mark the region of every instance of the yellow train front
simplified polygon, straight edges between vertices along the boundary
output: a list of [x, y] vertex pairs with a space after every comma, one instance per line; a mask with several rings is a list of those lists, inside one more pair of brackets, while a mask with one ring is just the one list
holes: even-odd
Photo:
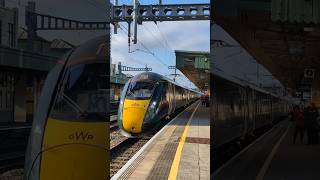
[[126, 84], [122, 92], [118, 113], [118, 125], [121, 130], [122, 134], [128, 137], [140, 137], [156, 130], [163, 120], [167, 119], [181, 108], [185, 107], [200, 97], [200, 93], [187, 88], [185, 88], [158, 74], [150, 72], [146, 72], [137, 75], [130, 79]]
[[39, 101], [29, 140], [28, 148], [26, 154], [24, 179], [29, 180], [77, 180], [100, 179], [107, 179], [109, 166], [108, 155], [109, 143], [108, 118], [107, 114], [108, 110], [109, 96], [107, 89], [109, 62], [107, 54], [106, 37], [103, 36], [93, 39], [71, 51], [61, 59], [55, 67], [48, 75]]

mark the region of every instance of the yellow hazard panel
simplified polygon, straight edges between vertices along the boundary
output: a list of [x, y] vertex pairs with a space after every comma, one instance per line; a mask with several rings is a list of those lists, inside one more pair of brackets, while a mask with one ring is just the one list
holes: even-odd
[[124, 101], [123, 110], [122, 125], [124, 130], [131, 133], [141, 133], [143, 121], [149, 104], [150, 100], [133, 100], [125, 99]]
[[109, 159], [107, 150], [109, 146], [109, 135], [107, 131], [108, 122], [81, 122], [63, 121], [49, 118], [47, 122], [42, 149], [43, 151], [41, 159], [40, 179], [43, 180], [58, 180], [56, 179], [71, 180], [105, 179], [108, 177]]

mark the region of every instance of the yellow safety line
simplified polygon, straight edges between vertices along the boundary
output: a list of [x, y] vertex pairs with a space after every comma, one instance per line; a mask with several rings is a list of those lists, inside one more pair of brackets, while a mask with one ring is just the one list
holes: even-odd
[[184, 144], [186, 137], [188, 132], [189, 126], [194, 115], [200, 103], [196, 106], [196, 107], [189, 119], [187, 124], [185, 128], [181, 138], [175, 154], [175, 156], [171, 167], [170, 172], [168, 179], [169, 180], [176, 180], [176, 179], [178, 172], [180, 161]]

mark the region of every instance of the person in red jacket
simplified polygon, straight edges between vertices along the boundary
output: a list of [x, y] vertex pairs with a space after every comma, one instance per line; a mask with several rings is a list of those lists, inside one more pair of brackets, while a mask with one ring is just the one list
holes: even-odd
[[298, 106], [295, 106], [293, 109], [293, 121], [295, 124], [295, 128], [294, 133], [293, 142], [295, 145], [297, 135], [300, 134], [300, 142], [302, 145], [305, 131], [305, 129], [304, 114], [302, 109]]

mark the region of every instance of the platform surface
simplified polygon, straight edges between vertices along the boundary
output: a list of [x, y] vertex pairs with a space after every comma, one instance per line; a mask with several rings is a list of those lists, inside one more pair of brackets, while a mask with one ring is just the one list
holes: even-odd
[[268, 132], [246, 148], [223, 166], [215, 171], [211, 179], [220, 180], [313, 180], [320, 179], [320, 145], [306, 145], [307, 137], [305, 133], [303, 144], [302, 142], [301, 144], [298, 136], [294, 145], [293, 142], [294, 124], [288, 120], [284, 120], [275, 126]]
[[176, 117], [149, 141], [144, 148], [139, 151], [133, 159], [126, 164], [112, 179], [138, 179], [185, 179], [210, 179], [210, 131], [209, 108], [202, 106], [199, 100], [190, 106]]

